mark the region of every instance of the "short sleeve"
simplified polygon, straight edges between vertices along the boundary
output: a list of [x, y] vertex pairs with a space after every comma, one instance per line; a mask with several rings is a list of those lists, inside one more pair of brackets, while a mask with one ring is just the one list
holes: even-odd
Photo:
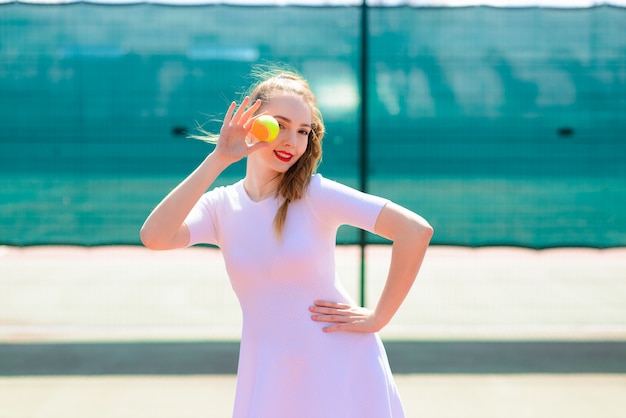
[[319, 216], [321, 221], [337, 227], [343, 225], [349, 225], [372, 232], [379, 214], [389, 200], [375, 195], [365, 193], [340, 183], [325, 178], [318, 173], [312, 177], [310, 187], [310, 196], [315, 207], [315, 211]]
[[220, 194], [218, 188], [204, 194], [194, 206], [184, 221], [188, 228], [190, 236], [188, 246], [202, 243], [209, 244], [213, 244], [217, 245], [217, 238], [216, 219], [215, 215], [216, 211], [216, 205], [219, 199]]

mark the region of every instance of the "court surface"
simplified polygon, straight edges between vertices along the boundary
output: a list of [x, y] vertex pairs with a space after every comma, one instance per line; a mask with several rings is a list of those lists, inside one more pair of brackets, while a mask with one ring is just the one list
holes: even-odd
[[[152, 252], [139, 247], [0, 247], [0, 418], [61, 417], [65, 418], [134, 417], [228, 417], [233, 400], [240, 314], [217, 251], [206, 247], [167, 252]], [[420, 277], [393, 322], [381, 333], [409, 417], [626, 417], [626, 249], [556, 249], [539, 251], [516, 248], [467, 248], [435, 246], [430, 249]], [[390, 247], [374, 246], [367, 249], [367, 301], [372, 304], [381, 288]], [[339, 247], [337, 269], [350, 293], [358, 298], [359, 259], [357, 247]]]

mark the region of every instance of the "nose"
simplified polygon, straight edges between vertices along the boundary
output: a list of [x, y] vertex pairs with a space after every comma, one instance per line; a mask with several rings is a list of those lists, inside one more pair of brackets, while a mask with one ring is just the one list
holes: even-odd
[[296, 143], [297, 136], [297, 132], [294, 130], [287, 130], [285, 133], [283, 140], [283, 143], [292, 147], [294, 147]]

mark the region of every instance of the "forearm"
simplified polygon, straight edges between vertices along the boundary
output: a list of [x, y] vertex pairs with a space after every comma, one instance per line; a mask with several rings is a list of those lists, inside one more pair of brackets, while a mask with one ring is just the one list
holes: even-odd
[[403, 302], [414, 282], [423, 262], [427, 248], [434, 233], [433, 229], [425, 219], [415, 213], [390, 202], [381, 212], [377, 221], [375, 232], [392, 241], [392, 252], [389, 270], [386, 282], [374, 312], [374, 317], [379, 329], [385, 326], [392, 318]]
[[417, 240], [409, 234], [395, 239], [392, 245], [391, 260], [386, 282], [375, 309], [374, 314], [379, 327], [382, 328], [389, 323], [405, 299], [413, 284], [418, 274], [424, 259], [432, 232], [424, 231]]
[[166, 249], [184, 246], [188, 243], [176, 238], [186, 217], [200, 198], [213, 183], [222, 171], [227, 167], [228, 163], [222, 161], [215, 153], [211, 153], [192, 173], [163, 199], [151, 213], [146, 220], [140, 232], [141, 240], [147, 247], [155, 249]]

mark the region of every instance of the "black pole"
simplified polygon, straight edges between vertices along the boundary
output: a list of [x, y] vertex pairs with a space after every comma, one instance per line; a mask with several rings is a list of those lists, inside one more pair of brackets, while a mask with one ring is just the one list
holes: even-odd
[[[361, 7], [361, 45], [360, 68], [360, 94], [361, 99], [360, 114], [360, 161], [359, 165], [360, 173], [360, 189], [364, 192], [368, 191], [367, 183], [368, 165], [368, 131], [367, 127], [368, 113], [368, 102], [367, 100], [368, 92], [368, 9], [367, 0], [363, 0]], [[365, 250], [367, 243], [367, 234], [365, 230], [360, 230], [359, 244], [360, 248], [360, 302], [361, 306], [365, 306], [365, 282], [366, 258]]]

